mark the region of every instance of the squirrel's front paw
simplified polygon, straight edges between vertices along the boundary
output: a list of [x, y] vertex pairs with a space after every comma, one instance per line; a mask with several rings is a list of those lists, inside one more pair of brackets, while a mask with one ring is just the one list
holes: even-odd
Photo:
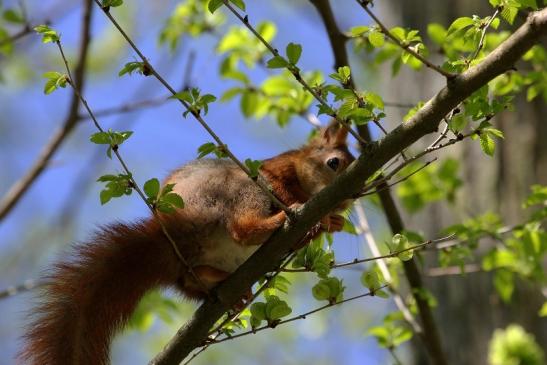
[[342, 216], [337, 214], [333, 214], [323, 218], [321, 221], [321, 225], [324, 230], [330, 233], [341, 231], [342, 231], [343, 228], [345, 223], [345, 218]]
[[253, 295], [252, 290], [250, 287], [245, 294], [241, 297], [239, 301], [234, 304], [232, 308], [235, 312], [240, 312], [246, 308], [249, 302], [253, 299]]

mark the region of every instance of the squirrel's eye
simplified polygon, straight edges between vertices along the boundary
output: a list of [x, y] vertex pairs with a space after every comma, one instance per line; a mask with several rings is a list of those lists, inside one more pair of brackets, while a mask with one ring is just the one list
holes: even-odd
[[332, 158], [331, 157], [328, 161], [327, 159], [327, 165], [334, 171], [336, 171], [338, 167], [340, 162], [338, 158], [336, 157]]

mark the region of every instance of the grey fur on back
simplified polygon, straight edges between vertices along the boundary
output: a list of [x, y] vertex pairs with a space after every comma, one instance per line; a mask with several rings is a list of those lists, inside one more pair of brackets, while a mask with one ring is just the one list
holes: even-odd
[[193, 211], [197, 210], [209, 213], [201, 216], [222, 218], [247, 211], [262, 211], [265, 215], [269, 214], [269, 199], [243, 171], [232, 161], [224, 159], [201, 159], [192, 161], [172, 173], [165, 183], [176, 183], [173, 191], [182, 196], [185, 202], [185, 210]]

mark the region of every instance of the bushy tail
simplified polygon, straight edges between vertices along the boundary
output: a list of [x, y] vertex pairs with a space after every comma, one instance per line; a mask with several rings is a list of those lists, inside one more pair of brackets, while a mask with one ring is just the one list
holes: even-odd
[[175, 284], [181, 268], [176, 256], [154, 221], [150, 221], [131, 225], [117, 224], [108, 226], [97, 233], [89, 243], [78, 245], [71, 260], [58, 263], [43, 292], [42, 303], [37, 309], [36, 316], [25, 337], [25, 346], [20, 356], [22, 364], [43, 365], [104, 365], [109, 363], [108, 359], [111, 340], [116, 331], [126, 323], [138, 302], [147, 291], [155, 287]]

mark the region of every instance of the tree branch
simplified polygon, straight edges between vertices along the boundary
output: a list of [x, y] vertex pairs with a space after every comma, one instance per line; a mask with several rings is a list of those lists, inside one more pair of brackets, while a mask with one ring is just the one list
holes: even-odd
[[[70, 101], [68, 113], [63, 124], [55, 133], [43, 149], [34, 164], [21, 179], [14, 184], [4, 196], [0, 202], [0, 222], [7, 215], [43, 171], [53, 155], [73, 129], [77, 123], [78, 119], [79, 99], [76, 92], [74, 92]], [[79, 53], [74, 78], [75, 90], [79, 92], [83, 89], [85, 76], [85, 66], [91, 37], [90, 33], [92, 10], [92, 0], [85, 0]]]
[[241, 298], [248, 289], [263, 275], [267, 272], [275, 270], [281, 259], [317, 221], [334, 209], [343, 201], [358, 193], [362, 187], [363, 182], [403, 149], [408, 147], [425, 135], [436, 131], [443, 118], [459, 103], [489, 81], [511, 68], [516, 61], [544, 35], [547, 30], [547, 8], [530, 15], [525, 23], [496, 49], [483, 59], [482, 63], [457, 76], [424, 105], [416, 114], [405, 123], [396, 128], [379, 142], [370, 143], [353, 164], [330, 185], [314, 196], [296, 212], [294, 220], [280, 229], [229, 277], [215, 289], [211, 298], [204, 301], [191, 318], [177, 333], [166, 346], [150, 363], [156, 365], [178, 364], [194, 349], [205, 344], [209, 330], [220, 317]]

